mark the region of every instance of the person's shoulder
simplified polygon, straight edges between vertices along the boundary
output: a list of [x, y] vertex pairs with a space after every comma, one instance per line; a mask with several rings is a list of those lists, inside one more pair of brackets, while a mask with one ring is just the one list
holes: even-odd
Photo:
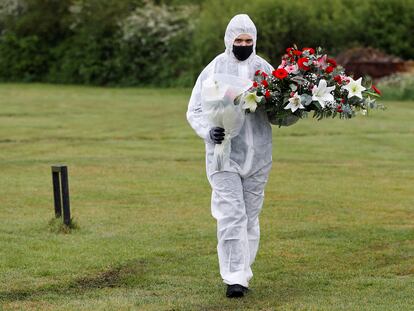
[[255, 57], [256, 66], [260, 68], [262, 68], [262, 70], [269, 71], [273, 70], [273, 66], [266, 60], [260, 56], [256, 54]]
[[226, 55], [224, 54], [226, 53], [223, 53], [219, 54], [210, 61], [204, 68], [201, 72], [199, 76], [202, 77], [208, 76], [214, 70], [216, 63], [225, 60]]
[[257, 61], [268, 63], [264, 58], [256, 54], [255, 57]]
[[210, 62], [205, 68], [215, 67], [216, 64], [222, 62], [226, 62], [228, 59], [226, 53], [220, 53], [213, 59]]
[[260, 63], [261, 64], [271, 65], [270, 64], [270, 63], [262, 57], [256, 54], [255, 57], [256, 55], [256, 61]]
[[219, 54], [212, 60], [215, 61], [219, 60], [223, 60], [227, 59], [227, 54], [224, 52]]

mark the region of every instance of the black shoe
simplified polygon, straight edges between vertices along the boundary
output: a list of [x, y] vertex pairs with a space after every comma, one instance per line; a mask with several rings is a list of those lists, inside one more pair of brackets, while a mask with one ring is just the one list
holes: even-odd
[[248, 290], [248, 288], [238, 284], [234, 284], [232, 285], [228, 285], [226, 293], [226, 295], [228, 298], [232, 298], [243, 297], [244, 295]]

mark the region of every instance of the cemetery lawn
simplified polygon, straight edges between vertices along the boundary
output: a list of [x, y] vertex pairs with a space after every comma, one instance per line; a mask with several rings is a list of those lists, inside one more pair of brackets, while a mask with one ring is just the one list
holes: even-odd
[[[376, 310], [412, 310], [414, 303], [414, 102], [386, 102], [388, 109], [350, 120], [334, 119], [319, 121], [309, 118], [287, 128], [273, 127], [273, 165], [266, 191], [261, 220], [262, 238], [249, 294], [244, 299], [230, 300], [224, 297], [225, 287], [220, 278], [216, 252], [216, 224], [210, 213], [210, 188], [205, 175], [204, 145], [187, 123], [185, 116], [190, 89], [172, 89], [106, 88], [36, 84], [0, 84], [0, 310]], [[53, 218], [53, 199], [50, 166], [59, 163], [68, 164], [71, 207], [76, 228], [69, 233], [59, 232], [59, 224], [50, 222]]]

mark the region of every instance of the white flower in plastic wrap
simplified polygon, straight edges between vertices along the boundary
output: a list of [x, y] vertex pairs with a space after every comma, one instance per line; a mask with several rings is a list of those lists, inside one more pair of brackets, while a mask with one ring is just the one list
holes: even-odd
[[214, 101], [223, 99], [224, 96], [228, 89], [228, 85], [227, 85], [220, 83], [215, 79], [211, 77], [203, 82], [202, 89], [202, 95], [201, 93], [202, 98], [206, 101]]
[[249, 92], [244, 98], [244, 103], [242, 107], [244, 109], [249, 109], [250, 111], [251, 112], [255, 112], [258, 103], [262, 100], [263, 96], [259, 96], [255, 93], [257, 92]]
[[252, 81], [248, 79], [244, 79], [237, 76], [225, 74], [214, 74], [202, 83], [201, 95], [202, 109], [208, 121], [210, 127], [220, 127], [224, 129], [226, 134], [221, 144], [215, 144], [214, 151], [212, 168], [216, 171], [221, 171], [226, 169], [230, 165], [231, 139], [238, 135], [244, 123], [245, 117], [245, 112], [240, 104], [235, 104], [235, 99], [249, 89], [252, 85]]
[[334, 101], [334, 97], [331, 93], [335, 88], [335, 86], [329, 87], [327, 87], [327, 83], [325, 79], [321, 79], [318, 86], [315, 85], [312, 90], [312, 100], [314, 101], [318, 101], [320, 104], [322, 108], [324, 108], [326, 103], [330, 101]]
[[362, 77], [357, 80], [353, 80], [353, 79], [349, 77], [349, 83], [343, 87], [344, 89], [348, 91], [348, 98], [350, 98], [354, 96], [358, 97], [362, 99], [362, 91], [366, 90], [366, 88], [361, 85], [362, 81]]

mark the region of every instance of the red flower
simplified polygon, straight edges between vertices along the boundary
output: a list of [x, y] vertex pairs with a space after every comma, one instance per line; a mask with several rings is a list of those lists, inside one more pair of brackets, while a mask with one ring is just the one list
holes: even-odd
[[294, 50], [293, 53], [293, 54], [297, 56], [301, 56], [302, 54], [302, 52], [298, 50]]
[[273, 76], [279, 79], [283, 79], [287, 77], [288, 76], [288, 72], [283, 68], [279, 68], [275, 70], [272, 73]]
[[373, 85], [372, 84], [372, 89], [379, 95], [381, 95], [381, 91], [376, 87]]
[[310, 60], [306, 57], [302, 57], [304, 58], [299, 58], [297, 63], [298, 63], [299, 68], [306, 71], [310, 69], [311, 68], [303, 63], [306, 63]]
[[339, 84], [343, 83], [342, 82], [342, 80], [340, 76], [338, 75], [337, 74], [334, 78], [335, 81]]
[[325, 71], [327, 72], [325, 73], [329, 73], [333, 72], [334, 68], [333, 66], [328, 66]]
[[333, 68], [337, 67], [337, 63], [336, 63], [335, 59], [331, 58], [329, 58], [325, 61], [330, 64], [331, 64], [331, 66], [335, 67]]
[[255, 73], [256, 76], [260, 74], [261, 71], [259, 70], [258, 69]]
[[266, 80], [262, 80], [261, 83], [266, 89], [268, 86], [268, 82]]
[[295, 50], [291, 47], [290, 47], [286, 49], [286, 51], [289, 55], [291, 52], [291, 51]]
[[342, 111], [343, 113], [342, 107], [340, 104], [337, 108], [337, 112], [341, 113]]
[[306, 47], [302, 49], [303, 53], [305, 51], [309, 51], [309, 54], [314, 54], [315, 52], [316, 51], [312, 48]]
[[341, 100], [341, 103], [344, 103], [345, 101], [345, 99], [343, 97]]
[[261, 73], [262, 77], [266, 78], [268, 76], [264, 71], [262, 72]]
[[266, 98], [269, 98], [271, 95], [269, 90], [266, 90], [265, 95]]
[[253, 83], [253, 87], [256, 87], [254, 88], [258, 87], [258, 84], [255, 80]]

